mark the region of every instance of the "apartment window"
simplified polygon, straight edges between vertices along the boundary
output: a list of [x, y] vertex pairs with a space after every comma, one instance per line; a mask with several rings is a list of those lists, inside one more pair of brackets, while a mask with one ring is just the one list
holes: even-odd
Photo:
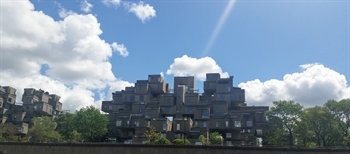
[[139, 96], [139, 101], [144, 101], [144, 96]]
[[170, 104], [171, 102], [169, 97], [167, 100], [167, 104]]
[[251, 133], [250, 129], [247, 129], [247, 133]]
[[166, 138], [166, 134], [165, 133], [161, 133], [163, 134], [160, 134], [160, 137]]
[[221, 122], [219, 121], [216, 122], [216, 127], [221, 127]]
[[109, 105], [109, 110], [112, 110], [112, 105]]
[[171, 109], [170, 107], [166, 107], [166, 111], [164, 112], [169, 113], [170, 113]]
[[148, 80], [150, 83], [152, 79], [152, 77], [149, 77]]
[[22, 132], [23, 131], [23, 127], [18, 127], [18, 132]]
[[202, 118], [209, 118], [209, 112], [207, 111], [202, 111]]
[[129, 121], [126, 121], [126, 124], [129, 125]]
[[180, 130], [180, 124], [177, 124], [177, 130]]
[[134, 121], [135, 127], [139, 127], [139, 121], [135, 121], [135, 123]]
[[182, 134], [175, 134], [175, 138], [182, 138]]
[[134, 101], [135, 100], [135, 96], [133, 95], [131, 96], [130, 97], [130, 101]]
[[150, 125], [150, 121], [147, 121], [147, 127], [151, 126]]
[[245, 142], [246, 141], [241, 141], [241, 145], [246, 145]]
[[226, 133], [226, 138], [232, 138], [232, 133]]
[[251, 121], [247, 121], [246, 123], [247, 127], [252, 127], [253, 126], [253, 122]]
[[194, 123], [195, 126], [198, 126], [198, 122], [196, 120]]
[[166, 131], [167, 129], [167, 124], [163, 124], [163, 130]]
[[207, 127], [207, 122], [205, 120], [203, 123], [203, 127]]
[[139, 112], [142, 113], [143, 111], [143, 107], [141, 105], [139, 108]]
[[158, 76], [158, 82], [162, 81], [161, 80], [160, 76], [159, 78]]
[[129, 97], [125, 96], [124, 99], [124, 101], [127, 101], [127, 98]]
[[241, 127], [241, 121], [235, 121], [235, 127]]
[[225, 123], [226, 127], [229, 127], [229, 121], [226, 121]]
[[193, 109], [191, 107], [187, 107], [187, 113], [192, 113]]
[[220, 99], [222, 102], [225, 98], [225, 95], [220, 95]]
[[230, 92], [231, 88], [229, 85], [227, 88], [227, 92]]
[[242, 94], [239, 94], [239, 99], [242, 99]]
[[220, 107], [219, 106], [215, 106], [214, 112], [217, 113], [221, 112], [220, 111]]
[[257, 129], [256, 132], [257, 135], [260, 136], [262, 135], [262, 129]]
[[187, 98], [186, 103], [189, 104], [191, 103], [189, 98], [188, 100]]
[[123, 121], [120, 120], [116, 121], [116, 126], [121, 126], [122, 122]]
[[146, 112], [145, 114], [145, 118], [151, 118], [151, 112]]
[[226, 146], [233, 146], [232, 141], [226, 141]]
[[231, 94], [230, 99], [231, 97], [231, 101], [235, 100], [235, 95], [233, 94]]
[[8, 98], [8, 102], [12, 102], [12, 98]]

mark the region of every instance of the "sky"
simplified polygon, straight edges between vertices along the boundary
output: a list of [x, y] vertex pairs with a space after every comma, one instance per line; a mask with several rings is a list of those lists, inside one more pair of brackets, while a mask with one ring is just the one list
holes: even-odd
[[89, 105], [100, 107], [103, 100], [111, 100], [111, 93], [133, 85], [137, 80], [146, 79], [149, 74], [160, 74], [173, 86], [173, 76], [196, 76], [196, 87], [202, 91], [206, 73], [220, 73], [222, 77], [234, 76], [234, 86], [245, 89], [247, 105], [263, 106], [268, 105], [277, 100], [293, 100], [305, 106], [323, 105], [329, 99], [337, 100], [350, 98], [350, 82], [349, 17], [350, 2], [346, 0], [329, 1], [323, 0], [262, 0], [258, 1], [248, 0], [147, 0], [141, 1], [128, 0], [0, 0], [0, 85], [17, 88], [17, 102], [20, 103], [24, 88], [30, 87], [43, 90], [60, 95], [63, 109], [73, 111]]

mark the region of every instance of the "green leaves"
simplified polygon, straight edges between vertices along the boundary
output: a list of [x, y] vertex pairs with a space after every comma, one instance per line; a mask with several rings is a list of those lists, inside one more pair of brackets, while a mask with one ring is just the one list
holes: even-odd
[[60, 135], [59, 133], [55, 131], [57, 124], [57, 123], [52, 120], [52, 118], [44, 116], [42, 117], [35, 117], [32, 119], [33, 125], [29, 130], [28, 135], [31, 136], [31, 140], [35, 142], [56, 142], [60, 139]]

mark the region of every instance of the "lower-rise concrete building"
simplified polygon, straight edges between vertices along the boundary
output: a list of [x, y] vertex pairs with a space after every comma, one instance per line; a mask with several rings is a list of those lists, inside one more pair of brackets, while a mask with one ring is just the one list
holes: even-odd
[[265, 112], [270, 108], [267, 106], [247, 106], [245, 99], [245, 93], [244, 89], [233, 86], [233, 76], [226, 78], [221, 78], [219, 73], [206, 73], [206, 79], [203, 83], [203, 93], [199, 93], [198, 89], [195, 86], [195, 79], [193, 76], [185, 77], [174, 77], [174, 84], [172, 90], [169, 84], [165, 82], [164, 78], [160, 75], [149, 75], [147, 80], [137, 80], [134, 87], [126, 87], [125, 90], [113, 92], [113, 101], [102, 101], [102, 111], [109, 113], [108, 135], [108, 139], [126, 143], [145, 143], [146, 139], [144, 134], [148, 126], [154, 126], [161, 135], [172, 141], [177, 138], [185, 138], [190, 140], [192, 144], [201, 144], [198, 139], [200, 133], [206, 136], [211, 132], [218, 132], [223, 135], [224, 140], [223, 144], [228, 146], [249, 145], [258, 145], [264, 131], [269, 130], [269, 123], [265, 116]]
[[36, 117], [45, 116], [55, 117], [61, 114], [62, 110], [62, 104], [59, 100], [60, 96], [54, 94], [50, 94], [41, 89], [37, 90], [32, 88], [28, 88], [24, 89], [24, 93], [22, 96], [22, 103], [16, 103], [16, 89], [12, 87], [8, 86], [0, 86], [0, 121], [2, 124], [7, 123], [11, 123], [17, 126], [19, 135], [24, 135], [28, 133], [29, 127], [32, 123], [31, 122], [32, 118]]

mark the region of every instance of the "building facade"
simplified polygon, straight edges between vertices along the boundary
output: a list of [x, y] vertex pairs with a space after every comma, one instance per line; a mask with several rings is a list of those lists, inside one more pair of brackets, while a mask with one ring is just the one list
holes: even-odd
[[245, 92], [243, 88], [233, 87], [233, 76], [226, 78], [221, 78], [219, 73], [207, 73], [206, 79], [203, 83], [203, 93], [199, 93], [195, 86], [195, 79], [193, 76], [185, 77], [174, 77], [173, 89], [171, 89], [169, 84], [165, 82], [164, 78], [160, 75], [149, 75], [147, 80], [137, 80], [134, 87], [126, 87], [125, 90], [114, 92], [112, 101], [103, 101], [101, 110], [109, 114], [108, 135], [108, 139], [126, 143], [145, 143], [146, 139], [144, 134], [148, 126], [154, 126], [158, 132], [161, 132], [161, 136], [165, 137], [171, 141], [177, 138], [190, 140], [192, 144], [201, 144], [198, 140], [200, 133], [206, 136], [211, 132], [218, 132], [223, 135], [224, 140], [223, 145], [232, 146], [249, 145], [253, 146], [258, 145], [264, 131], [268, 130], [269, 124], [265, 116], [265, 112], [270, 108], [267, 106], [247, 106], [245, 99]]
[[60, 100], [60, 96], [54, 94], [50, 94], [41, 89], [37, 90], [32, 88], [28, 88], [24, 89], [24, 93], [22, 96], [22, 103], [16, 103], [16, 89], [12, 87], [8, 86], [0, 86], [0, 122], [4, 124], [5, 123], [11, 123], [17, 126], [19, 135], [24, 135], [28, 133], [28, 129], [31, 124], [31, 119], [35, 117], [46, 116], [53, 117], [53, 118], [61, 114], [62, 110], [62, 103], [58, 100]]

